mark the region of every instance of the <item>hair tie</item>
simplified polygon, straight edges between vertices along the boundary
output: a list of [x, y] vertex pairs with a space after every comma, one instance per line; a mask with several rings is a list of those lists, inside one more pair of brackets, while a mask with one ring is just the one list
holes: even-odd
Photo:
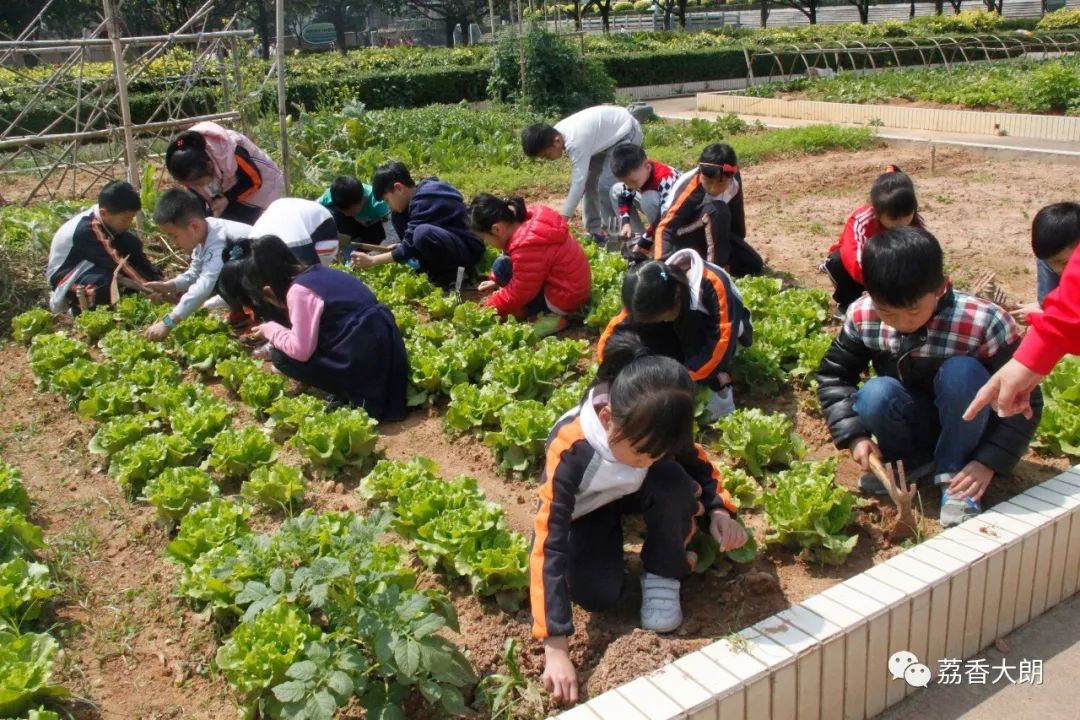
[[242, 246], [238, 244], [235, 244], [230, 247], [229, 252], [229, 260], [236, 261], [242, 259], [244, 255], [244, 250]]
[[175, 143], [177, 148], [177, 149], [181, 149], [185, 146], [184, 145], [185, 142], [183, 138], [178, 138]]
[[660, 276], [662, 280], [666, 282], [668, 279], [668, 275], [666, 271], [663, 267], [660, 271]]

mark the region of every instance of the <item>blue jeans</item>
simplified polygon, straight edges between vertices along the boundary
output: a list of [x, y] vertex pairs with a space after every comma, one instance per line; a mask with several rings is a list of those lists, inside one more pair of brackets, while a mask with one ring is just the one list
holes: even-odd
[[1037, 297], [1039, 305], [1042, 306], [1046, 296], [1055, 289], [1057, 288], [1060, 282], [1060, 275], [1056, 272], [1044, 261], [1040, 259], [1037, 262]]
[[898, 380], [889, 376], [869, 379], [855, 395], [854, 408], [864, 426], [874, 436], [886, 462], [902, 460], [907, 471], [913, 470], [934, 459], [937, 473], [956, 474], [969, 462], [987, 427], [990, 410], [985, 407], [971, 423], [964, 421], [962, 415], [978, 391], [990, 379], [990, 372], [977, 360], [969, 356], [954, 356], [943, 363], [934, 379], [933, 396], [911, 391]]

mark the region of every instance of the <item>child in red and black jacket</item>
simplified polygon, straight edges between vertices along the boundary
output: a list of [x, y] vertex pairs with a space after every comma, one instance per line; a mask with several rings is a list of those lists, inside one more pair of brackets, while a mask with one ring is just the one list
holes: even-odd
[[630, 331], [640, 336], [652, 353], [673, 358], [685, 366], [693, 380], [713, 390], [706, 408], [711, 418], [718, 419], [735, 411], [731, 382], [731, 365], [738, 345], [749, 346], [752, 340], [751, 316], [732, 280], [723, 269], [704, 261], [693, 249], [676, 251], [666, 262], [652, 261], [638, 266], [627, 273], [622, 286], [623, 310], [611, 320], [598, 342], [597, 355], [601, 362], [605, 361], [607, 344], [614, 336]]
[[568, 636], [573, 632], [572, 603], [592, 612], [612, 609], [619, 599], [624, 581], [623, 543], [621, 519], [624, 514], [643, 514], [647, 535], [640, 555], [643, 563], [641, 621], [643, 629], [670, 633], [681, 624], [680, 584], [693, 568], [697, 556], [686, 547], [697, 530], [709, 531], [724, 552], [744, 545], [747, 533], [734, 518], [736, 508], [704, 450], [692, 442], [695, 387], [684, 367], [670, 358], [651, 355], [633, 334], [612, 339], [595, 384], [581, 405], [560, 418], [549, 435], [530, 560], [530, 595], [534, 636], [545, 641], [544, 683], [556, 703], [577, 702], [577, 675], [568, 653]]
[[553, 209], [538, 204], [527, 209], [522, 197], [502, 199], [483, 192], [472, 201], [469, 211], [470, 227], [489, 245], [505, 253], [495, 261], [491, 278], [480, 283], [479, 291], [495, 293], [486, 299], [485, 306], [494, 307], [501, 316], [513, 316], [521, 319], [542, 312], [550, 312], [563, 318], [579, 311], [591, 297], [591, 269], [581, 246], [570, 233], [566, 220]]
[[[968, 423], [962, 417], [982, 385], [1011, 358], [1021, 340], [1016, 322], [1005, 310], [985, 299], [952, 290], [944, 275], [942, 250], [936, 239], [922, 228], [902, 227], [881, 232], [866, 246], [863, 256], [863, 273], [868, 293], [850, 305], [842, 330], [825, 355], [818, 370], [818, 395], [836, 447], [847, 450], [866, 471], [872, 454], [887, 462], [901, 461], [909, 481], [930, 476], [942, 489], [940, 522], [947, 528], [981, 512], [981, 499], [994, 475], [1008, 475], [1026, 452], [1038, 424], [1042, 398], [1036, 392], [1033, 416], [1002, 419], [983, 410]], [[869, 472], [859, 480], [861, 490], [883, 494], [884, 486]], [[863, 374], [872, 363], [877, 375], [859, 386]]]
[[875, 179], [870, 192], [870, 202], [859, 207], [849, 216], [839, 240], [829, 248], [829, 256], [820, 266], [820, 270], [828, 274], [834, 285], [834, 299], [837, 303], [839, 315], [843, 315], [849, 305], [866, 291], [863, 283], [862, 260], [863, 252], [867, 241], [883, 230], [909, 225], [919, 228], [925, 227], [922, 217], [918, 213], [918, 205], [914, 187], [910, 177], [894, 165], [889, 165], [884, 173]]
[[[612, 173], [618, 181], [611, 188], [612, 201], [620, 222], [620, 238], [629, 241], [634, 234], [644, 235], [646, 243], [651, 243], [661, 216], [661, 209], [669, 205], [671, 192], [680, 176], [679, 172], [668, 165], [648, 158], [643, 148], [631, 143], [624, 143], [613, 148], [610, 166]], [[639, 213], [644, 217], [646, 225], [642, 223]]]

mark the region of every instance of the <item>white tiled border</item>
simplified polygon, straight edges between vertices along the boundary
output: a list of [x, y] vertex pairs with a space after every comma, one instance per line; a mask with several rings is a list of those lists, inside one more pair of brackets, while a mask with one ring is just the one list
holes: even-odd
[[848, 580], [741, 631], [736, 645], [722, 639], [665, 667], [601, 695], [558, 716], [562, 720], [856, 720], [872, 717], [916, 690], [901, 680], [891, 679], [886, 660], [896, 651], [909, 650], [935, 671], [940, 658], [970, 658], [999, 638], [1080, 590], [1080, 464], [1047, 481]]
[[751, 97], [719, 92], [697, 93], [697, 111], [731, 112], [770, 117], [810, 120], [831, 123], [879, 124], [892, 128], [959, 133], [988, 136], [1003, 135], [1052, 141], [1080, 142], [1080, 117], [913, 107]]

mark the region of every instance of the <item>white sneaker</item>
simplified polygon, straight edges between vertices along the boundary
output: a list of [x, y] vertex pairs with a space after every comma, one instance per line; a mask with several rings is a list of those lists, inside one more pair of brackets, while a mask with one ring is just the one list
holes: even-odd
[[680, 601], [680, 580], [666, 578], [650, 573], [644, 573], [641, 578], [642, 591], [641, 624], [642, 629], [660, 633], [672, 632], [681, 625], [683, 619]]
[[720, 390], [713, 390], [706, 405], [706, 411], [711, 421], [715, 422], [735, 412], [736, 408], [733, 397], [732, 385], [728, 385]]

